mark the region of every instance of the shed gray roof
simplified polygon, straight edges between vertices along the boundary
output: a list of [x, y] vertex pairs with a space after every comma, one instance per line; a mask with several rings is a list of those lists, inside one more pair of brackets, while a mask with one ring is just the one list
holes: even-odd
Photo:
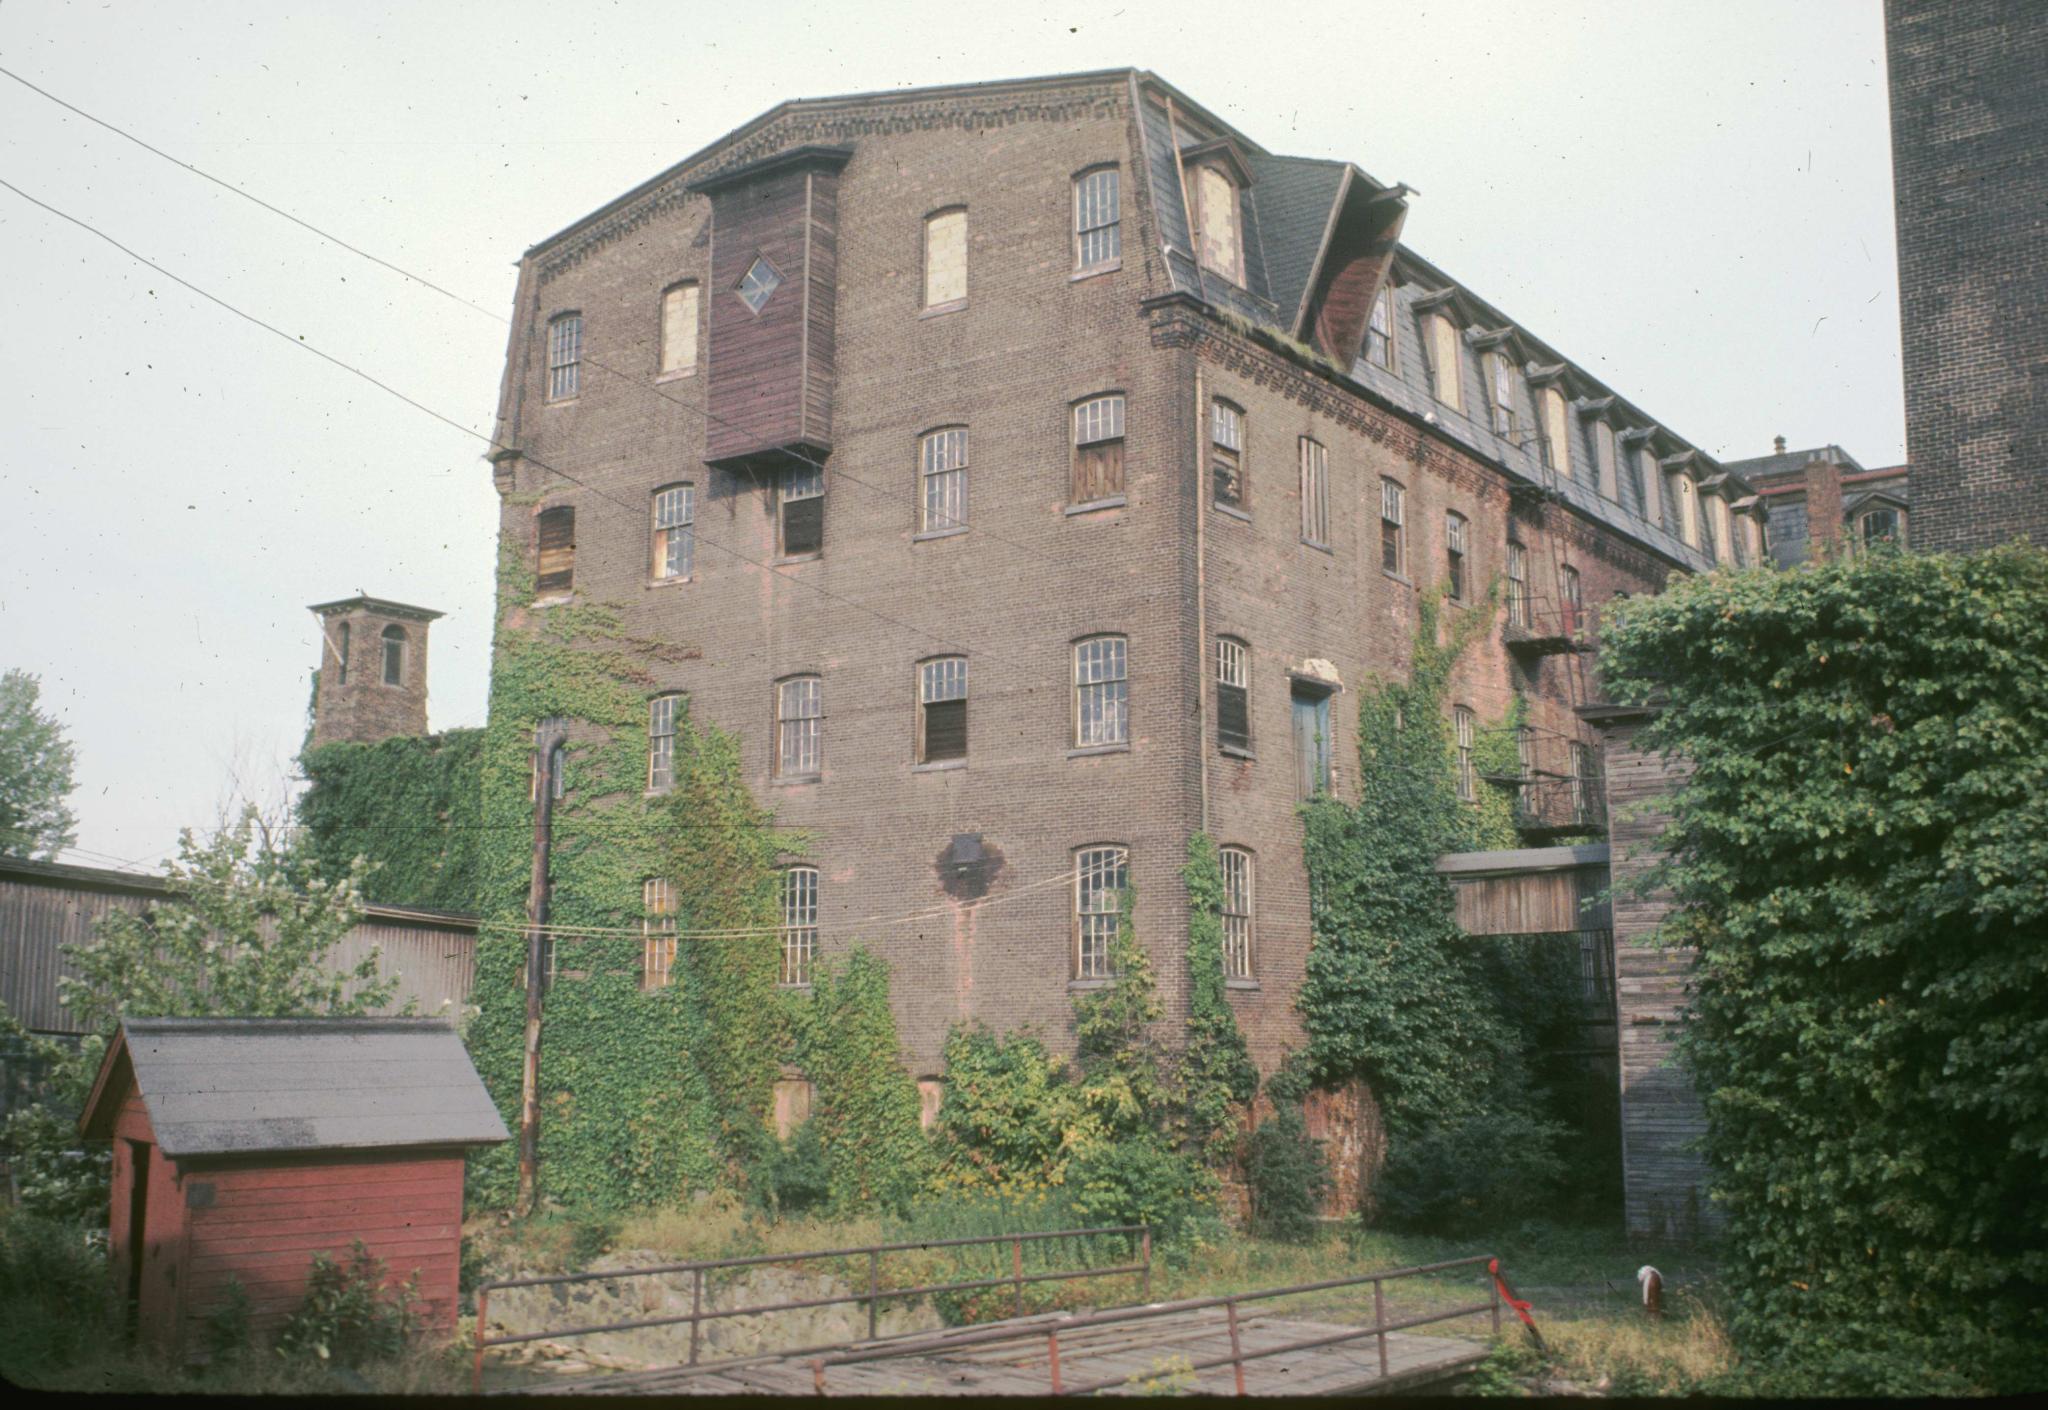
[[262, 1019], [126, 1019], [120, 1034], [159, 1145], [171, 1158], [252, 1153], [495, 1144], [509, 1135], [452, 1025], [436, 1019], [334, 1018]]

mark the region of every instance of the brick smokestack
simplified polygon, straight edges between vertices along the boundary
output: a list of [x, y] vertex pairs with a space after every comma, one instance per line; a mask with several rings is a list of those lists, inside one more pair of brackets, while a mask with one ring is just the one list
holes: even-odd
[[1805, 500], [1810, 556], [1815, 559], [1833, 558], [1838, 553], [1843, 530], [1841, 468], [1828, 452], [1818, 452], [1805, 465]]

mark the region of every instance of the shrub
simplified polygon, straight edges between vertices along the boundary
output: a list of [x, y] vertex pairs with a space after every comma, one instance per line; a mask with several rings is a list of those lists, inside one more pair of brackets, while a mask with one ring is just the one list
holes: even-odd
[[780, 1218], [822, 1211], [832, 1200], [832, 1170], [816, 1120], [799, 1124], [787, 1139], [774, 1142], [754, 1167], [748, 1191], [754, 1202]]
[[1288, 1242], [1305, 1242], [1314, 1235], [1321, 1206], [1330, 1186], [1327, 1162], [1321, 1146], [1310, 1137], [1298, 1102], [1282, 1101], [1248, 1139], [1245, 1170], [1252, 1197], [1251, 1231], [1256, 1235]]
[[1564, 1177], [1565, 1165], [1554, 1149], [1565, 1135], [1556, 1125], [1524, 1112], [1493, 1111], [1456, 1118], [1410, 1134], [1390, 1145], [1388, 1158], [1373, 1189], [1378, 1221], [1422, 1232], [1458, 1236], [1532, 1216], [1547, 1206], [1552, 1188]]
[[1151, 1225], [1156, 1241], [1177, 1248], [1191, 1220], [1206, 1210], [1214, 1193], [1214, 1181], [1207, 1171], [1147, 1132], [1099, 1146], [1070, 1165], [1066, 1181], [1072, 1207], [1088, 1226]]
[[323, 1251], [313, 1256], [305, 1301], [280, 1330], [275, 1348], [286, 1359], [314, 1358], [334, 1366], [353, 1368], [372, 1362], [393, 1359], [404, 1351], [415, 1330], [416, 1273], [402, 1285], [387, 1285], [385, 1262], [373, 1256], [361, 1240], [354, 1242], [347, 1263], [338, 1263]]
[[584, 1212], [572, 1217], [569, 1227], [570, 1234], [567, 1255], [570, 1266], [577, 1269], [586, 1269], [613, 1247], [621, 1222], [616, 1216]]
[[118, 1330], [104, 1250], [86, 1225], [13, 1210], [0, 1225], [0, 1368], [16, 1383], [65, 1366], [116, 1336]]

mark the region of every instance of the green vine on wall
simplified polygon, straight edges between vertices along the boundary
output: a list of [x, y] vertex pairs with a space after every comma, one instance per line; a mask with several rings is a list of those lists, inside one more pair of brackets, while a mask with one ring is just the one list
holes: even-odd
[[373, 864], [363, 883], [365, 901], [470, 912], [478, 905], [478, 861], [482, 838], [482, 729], [458, 729], [427, 737], [396, 737], [373, 744], [338, 742], [303, 751], [299, 762], [309, 785], [297, 802], [301, 852], [323, 876], [344, 877], [359, 854]]
[[1212, 837], [1200, 832], [1190, 839], [1183, 875], [1189, 902], [1188, 960], [1192, 982], [1186, 1044], [1181, 1059], [1189, 1141], [1212, 1168], [1229, 1160], [1237, 1141], [1239, 1112], [1254, 1099], [1259, 1078], [1227, 996], [1223, 948], [1224, 881], [1217, 848]]

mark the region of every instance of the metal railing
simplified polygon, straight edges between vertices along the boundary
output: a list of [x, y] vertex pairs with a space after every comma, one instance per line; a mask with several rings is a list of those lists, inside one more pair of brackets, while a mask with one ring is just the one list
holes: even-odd
[[[699, 1363], [704, 1322], [855, 1303], [866, 1303], [869, 1341], [876, 1339], [881, 1303], [945, 1293], [1011, 1287], [1013, 1316], [1023, 1316], [1024, 1287], [1038, 1283], [1135, 1275], [1140, 1279], [1143, 1297], [1151, 1296], [1152, 1236], [1148, 1226], [1108, 1226], [1096, 1228], [1029, 1232], [859, 1246], [489, 1281], [478, 1287], [472, 1391], [480, 1394], [484, 1354], [490, 1348], [548, 1340], [687, 1323], [690, 1328], [688, 1366]], [[520, 1332], [494, 1337], [487, 1335], [490, 1293], [525, 1287], [558, 1286], [681, 1274], [691, 1274], [691, 1309], [688, 1313]], [[735, 1308], [706, 1308], [706, 1275], [722, 1270], [865, 1257], [866, 1289], [836, 1296], [790, 1300]], [[1006, 1276], [902, 1287], [881, 1285], [881, 1261], [885, 1254], [1006, 1245], [1011, 1250], [1011, 1270]], [[1024, 1244], [1106, 1236], [1137, 1236], [1136, 1261], [1119, 1264], [1025, 1272]], [[792, 1348], [782, 1355], [796, 1355], [819, 1348]]]
[[[1355, 1276], [1237, 1294], [1199, 1298], [1085, 1314], [1056, 1316], [1033, 1325], [1008, 1324], [983, 1328], [964, 1328], [923, 1338], [900, 1338], [883, 1346], [853, 1349], [812, 1359], [813, 1385], [818, 1395], [827, 1394], [827, 1371], [831, 1367], [928, 1354], [941, 1354], [976, 1345], [1044, 1336], [1051, 1395], [1081, 1395], [1130, 1385], [1128, 1375], [1069, 1384], [1063, 1376], [1059, 1337], [1080, 1330], [1219, 1308], [1225, 1312], [1232, 1353], [1177, 1367], [1176, 1373], [1191, 1373], [1231, 1366], [1237, 1395], [1246, 1395], [1244, 1364], [1273, 1356], [1376, 1338], [1381, 1381], [1389, 1377], [1388, 1335], [1405, 1329], [1490, 1312], [1493, 1336], [1499, 1336], [1502, 1319], [1502, 1286], [1489, 1272], [1487, 1300], [1442, 1311], [1390, 1321], [1386, 1318], [1385, 1283], [1462, 1267], [1492, 1267], [1496, 1262], [1490, 1254], [1470, 1257]], [[1239, 1309], [1242, 1305], [1296, 1295], [1369, 1285], [1374, 1295], [1373, 1325], [1246, 1351], [1241, 1342]]]

